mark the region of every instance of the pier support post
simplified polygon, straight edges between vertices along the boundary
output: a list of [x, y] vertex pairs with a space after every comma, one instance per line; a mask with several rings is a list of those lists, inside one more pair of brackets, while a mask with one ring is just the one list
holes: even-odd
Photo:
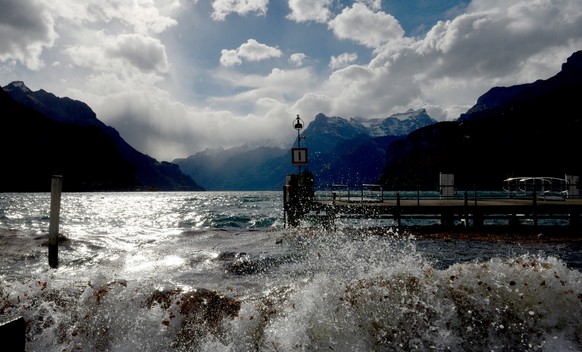
[[580, 225], [580, 214], [578, 213], [572, 213], [570, 214], [569, 225], [572, 227], [576, 227]]
[[473, 213], [473, 227], [478, 228], [483, 226], [484, 224], [484, 214], [481, 212], [475, 207], [475, 209]]
[[59, 226], [60, 208], [62, 184], [62, 176], [56, 175], [52, 177], [51, 188], [51, 200], [50, 217], [49, 232], [48, 247], [49, 265], [52, 269], [58, 267], [58, 238]]
[[441, 214], [441, 225], [446, 227], [450, 227], [454, 225], [454, 214], [450, 212], [444, 211]]
[[469, 223], [469, 219], [468, 202], [468, 194], [466, 190], [465, 189], [464, 196], [464, 223], [465, 227], [468, 227]]
[[520, 225], [520, 221], [516, 214], [511, 214], [508, 224], [512, 227], [516, 227]]
[[284, 191], [284, 206], [286, 225], [289, 226], [294, 227], [298, 226], [300, 221], [305, 214], [310, 211], [314, 197], [314, 184], [313, 175], [308, 171], [302, 172], [304, 173], [288, 175]]
[[537, 203], [537, 196], [535, 191], [534, 190], [532, 197], [532, 215], [533, 219], [534, 227], [537, 227], [538, 225]]
[[397, 222], [397, 226], [400, 227], [401, 225], [401, 209], [400, 202], [401, 198], [400, 197], [400, 193], [396, 193], [396, 208], [394, 214], [395, 217]]

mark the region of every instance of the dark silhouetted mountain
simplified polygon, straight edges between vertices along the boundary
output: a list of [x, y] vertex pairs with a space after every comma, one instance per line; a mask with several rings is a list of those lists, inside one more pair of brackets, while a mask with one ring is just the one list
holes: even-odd
[[563, 64], [560, 72], [551, 78], [517, 86], [493, 88], [479, 98], [475, 106], [455, 121], [443, 122], [414, 131], [403, 140], [392, 144], [388, 150], [386, 163], [381, 180], [384, 184], [398, 187], [419, 185], [436, 187], [439, 172], [454, 173], [457, 185], [462, 188], [500, 189], [504, 178], [516, 176], [547, 176], [562, 177], [566, 174], [577, 175], [582, 174], [582, 166], [577, 155], [582, 149], [582, 121], [579, 102], [582, 95], [582, 51], [577, 51]]
[[3, 156], [4, 170], [0, 178], [0, 191], [49, 191], [51, 175], [63, 175], [63, 191], [86, 191], [177, 190], [203, 190], [191, 178], [183, 173], [177, 165], [166, 162], [159, 162], [152, 158], [137, 151], [123, 140], [116, 130], [102, 123], [85, 103], [67, 98], [60, 98], [43, 90], [34, 92], [27, 88], [23, 82], [13, 82], [0, 91], [0, 109], [2, 113], [0, 145], [5, 152]]
[[303, 134], [307, 141], [306, 145], [309, 145], [311, 154], [315, 155], [319, 153], [329, 153], [334, 152], [338, 145], [347, 141], [364, 138], [371, 138], [370, 131], [362, 124], [356, 120], [349, 120], [339, 117], [328, 117], [321, 113], [316, 115], [315, 119], [308, 125]]
[[[360, 118], [345, 119], [340, 117], [328, 117], [323, 114], [318, 114], [302, 133], [303, 139], [300, 145], [309, 149], [309, 163], [307, 167], [314, 175], [318, 187], [322, 187], [334, 183], [343, 183], [356, 184], [376, 182], [380, 176], [385, 159], [386, 148], [392, 141], [400, 139], [411, 131], [436, 122], [422, 109], [392, 116], [385, 119], [367, 120]], [[281, 190], [285, 181], [285, 175], [298, 172], [298, 168], [291, 165], [291, 148], [296, 146], [296, 137], [294, 142], [286, 148], [270, 147], [251, 147], [247, 146], [225, 150], [208, 150], [183, 159], [174, 160], [186, 174], [190, 175], [208, 190]], [[289, 132], [291, 139], [295, 131], [290, 128]]]
[[244, 147], [228, 149], [211, 149], [200, 152], [187, 158], [173, 160], [184, 172], [197, 180], [205, 189], [214, 191], [227, 190], [244, 190], [248, 191], [259, 190], [282, 190], [286, 171], [282, 169], [282, 158], [288, 150], [275, 147], [265, 146], [244, 146]]

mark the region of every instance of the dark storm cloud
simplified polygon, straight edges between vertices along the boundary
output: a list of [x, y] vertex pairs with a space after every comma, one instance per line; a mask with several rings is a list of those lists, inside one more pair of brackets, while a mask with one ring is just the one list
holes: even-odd
[[23, 62], [29, 69], [38, 69], [44, 65], [40, 57], [44, 48], [52, 46], [57, 36], [53, 28], [53, 21], [43, 6], [33, 1], [7, 0], [2, 0], [0, 7], [0, 61], [9, 60]]

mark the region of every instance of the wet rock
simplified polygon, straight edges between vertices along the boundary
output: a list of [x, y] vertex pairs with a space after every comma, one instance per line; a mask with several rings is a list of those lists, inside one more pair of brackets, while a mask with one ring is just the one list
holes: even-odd
[[232, 252], [228, 251], [230, 252], [224, 252], [220, 253], [217, 259], [219, 260], [228, 261], [237, 260], [241, 258], [244, 258], [248, 256], [247, 253], [243, 252]]
[[288, 256], [275, 257], [253, 258], [245, 254], [245, 255], [239, 257], [233, 262], [226, 264], [226, 271], [236, 275], [251, 275], [265, 272], [270, 269], [292, 261], [295, 259], [292, 255]]
[[223, 322], [238, 316], [241, 305], [239, 301], [223, 295], [219, 292], [202, 288], [191, 291], [184, 292], [179, 289], [159, 290], [153, 293], [146, 301], [146, 306], [150, 308], [157, 304], [162, 308], [167, 311], [167, 318], [162, 321], [162, 325], [170, 326], [175, 318], [179, 316], [180, 323], [177, 331], [175, 340], [172, 347], [189, 349], [196, 345], [196, 343], [209, 334], [219, 337], [224, 336], [225, 331]]

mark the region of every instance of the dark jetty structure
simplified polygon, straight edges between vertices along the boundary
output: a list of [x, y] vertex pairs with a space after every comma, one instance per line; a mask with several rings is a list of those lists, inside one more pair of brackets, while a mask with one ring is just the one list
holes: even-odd
[[308, 171], [302, 172], [304, 173], [287, 175], [286, 184], [284, 188], [284, 213], [286, 226], [295, 227], [299, 225], [300, 221], [306, 214], [310, 212], [316, 203], [315, 201], [314, 180], [313, 175]]
[[[336, 218], [391, 219], [395, 225], [402, 226], [403, 222], [411, 220], [418, 224], [423, 222], [417, 220], [437, 220], [441, 226], [449, 228], [461, 226], [465, 227], [480, 228], [488, 221], [493, 221], [500, 226], [517, 226], [527, 224], [535, 227], [563, 224], [560, 226], [579, 227], [582, 210], [582, 198], [578, 195], [572, 195], [559, 199], [535, 192], [525, 196], [479, 196], [477, 192], [464, 191], [460, 194], [421, 196], [420, 192], [415, 195], [411, 192], [403, 192], [405, 196], [398, 192], [383, 192], [380, 185], [365, 185], [349, 188], [345, 185], [342, 191], [320, 192], [316, 195], [313, 186], [313, 176], [306, 172], [300, 175], [288, 175], [284, 193], [284, 206], [286, 225], [291, 227], [298, 226], [301, 220], [308, 218], [315, 219], [320, 223], [332, 225]], [[375, 191], [370, 191], [371, 186], [375, 186]]]
[[[441, 227], [450, 228], [462, 227], [476, 229], [482, 228], [487, 223], [493, 223], [497, 226], [516, 227], [527, 224], [536, 228], [540, 226], [558, 226], [578, 229], [581, 225], [582, 201], [578, 176], [566, 175], [559, 190], [547, 188], [542, 182], [538, 185], [525, 183], [516, 189], [495, 194], [473, 191], [458, 191], [455, 185], [455, 174], [439, 173], [438, 192], [385, 191], [382, 185], [369, 184], [352, 187], [345, 185], [333, 185], [329, 191], [315, 191], [315, 179], [313, 174], [306, 169], [302, 170], [307, 164], [307, 148], [301, 146], [303, 122], [298, 115], [293, 124], [297, 132], [297, 147], [292, 149], [292, 164], [298, 166], [298, 173], [287, 175], [283, 198], [285, 223], [287, 227], [297, 227], [303, 219], [310, 218], [327, 226], [333, 226], [336, 218], [381, 219], [393, 219], [391, 223], [399, 227], [407, 221], [417, 224], [431, 224], [436, 220]], [[534, 177], [523, 180], [538, 179]]]

